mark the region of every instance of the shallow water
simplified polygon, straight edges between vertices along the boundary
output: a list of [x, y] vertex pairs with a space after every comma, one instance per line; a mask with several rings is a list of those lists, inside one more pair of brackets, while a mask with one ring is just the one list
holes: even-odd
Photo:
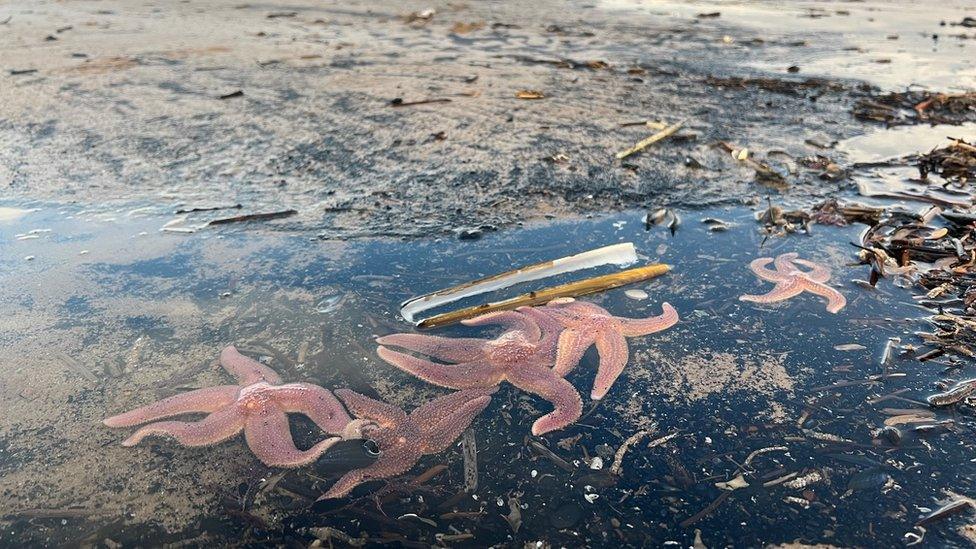
[[837, 145], [836, 149], [846, 155], [848, 160], [855, 163], [874, 163], [901, 158], [910, 155], [926, 153], [936, 148], [947, 146], [953, 138], [969, 142], [976, 140], [976, 123], [967, 123], [959, 125], [925, 125], [903, 126], [879, 129], [841, 141]]
[[878, 206], [892, 206], [892, 200], [898, 200], [901, 207], [915, 211], [922, 211], [932, 205], [943, 207], [971, 207], [975, 201], [970, 186], [963, 182], [947, 181], [937, 174], [930, 174], [923, 180], [913, 158], [938, 148], [948, 146], [954, 138], [971, 143], [976, 137], [976, 124], [968, 123], [959, 125], [918, 125], [881, 128], [840, 141], [834, 149], [843, 154], [854, 167], [850, 175], [862, 197], [859, 201]]
[[[648, 12], [666, 18], [692, 19], [702, 14], [721, 13], [716, 17], [697, 18], [702, 27], [724, 29], [728, 32], [725, 46], [730, 60], [745, 66], [773, 72], [785, 72], [788, 66], [799, 66], [799, 75], [857, 79], [866, 81], [888, 90], [903, 91], [907, 85], [938, 90], [966, 90], [976, 87], [976, 58], [973, 54], [973, 29], [955, 25], [971, 12], [971, 3], [959, 0], [939, 2], [879, 1], [842, 2], [797, 1], [786, 4], [761, 0], [741, 0], [676, 2], [669, 0], [601, 0], [600, 7]], [[757, 37], [769, 47], [758, 52], [749, 45]]]
[[[814, 235], [763, 240], [748, 209], [681, 213], [684, 221], [674, 237], [663, 227], [644, 228], [641, 212], [537, 224], [487, 235], [480, 240], [326, 242], [248, 224], [175, 235], [158, 231], [172, 217], [161, 207], [93, 211], [41, 204], [0, 221], [0, 340], [3, 344], [0, 428], [0, 544], [159, 543], [170, 540], [310, 543], [307, 527], [330, 526], [350, 533], [434, 543], [436, 534], [472, 533], [471, 546], [546, 540], [555, 545], [692, 543], [698, 530], [706, 546], [781, 543], [797, 540], [845, 545], [896, 545], [945, 489], [976, 494], [971, 408], [935, 412], [937, 420], [948, 421], [923, 438], [904, 425], [904, 441], [896, 447], [872, 438], [894, 408], [920, 408], [940, 380], [964, 378], [969, 369], [950, 369], [938, 360], [920, 363], [902, 348], [884, 368], [880, 360], [889, 337], [901, 337], [902, 346], [922, 344], [912, 333], [931, 328], [909, 294], [885, 280], [872, 292], [850, 281], [868, 277], [867, 267], [849, 265], [861, 227], [816, 228]], [[569, 473], [528, 448], [529, 426], [549, 405], [505, 385], [474, 425], [479, 452], [479, 486], [472, 496], [463, 496], [462, 458], [458, 448], [421, 460], [411, 475], [441, 463], [449, 468], [420, 489], [398, 490], [378, 508], [372, 497], [312, 505], [336, 475], [332, 470], [271, 471], [252, 458], [240, 438], [213, 447], [189, 449], [158, 439], [128, 450], [118, 445], [129, 430], [102, 427], [102, 418], [176, 393], [228, 381], [214, 361], [220, 348], [231, 343], [275, 368], [288, 381], [306, 381], [378, 395], [409, 410], [443, 391], [425, 385], [376, 359], [372, 337], [412, 329], [396, 316], [397, 304], [406, 298], [498, 271], [622, 241], [634, 241], [643, 260], [673, 264], [673, 273], [637, 286], [651, 295], [643, 302], [627, 298], [622, 288], [591, 298], [619, 316], [657, 315], [664, 300], [674, 304], [683, 320], [667, 332], [630, 340], [631, 363], [603, 402], [586, 402], [582, 421], [539, 441], [578, 469]], [[739, 302], [738, 295], [768, 290], [746, 267], [750, 259], [792, 251], [830, 266], [849, 305], [837, 315], [826, 313], [822, 299], [807, 294], [772, 307]], [[959, 516], [928, 528], [926, 544], [963, 545], [957, 529], [972, 517]], [[606, 473], [622, 440], [645, 428], [653, 432], [627, 452], [619, 480]], [[724, 493], [714, 485], [742, 473], [749, 486], [733, 491], [710, 515], [688, 521]], [[595, 373], [593, 351], [569, 378], [586, 395]], [[763, 484], [814, 472], [826, 478], [802, 488]], [[294, 420], [293, 431], [301, 446], [320, 437], [308, 421]], [[522, 524], [516, 533], [501, 517], [510, 513], [509, 497], [519, 506]], [[699, 221], [708, 216], [730, 221], [730, 230], [713, 234]], [[437, 332], [458, 335], [483, 332], [455, 326]], [[785, 445], [758, 456], [745, 465], [750, 452]], [[670, 434], [676, 435], [652, 449], [646, 443]], [[603, 469], [590, 469], [593, 455], [602, 457]], [[378, 483], [357, 489], [353, 496], [367, 495]], [[836, 350], [854, 342], [864, 349]]]

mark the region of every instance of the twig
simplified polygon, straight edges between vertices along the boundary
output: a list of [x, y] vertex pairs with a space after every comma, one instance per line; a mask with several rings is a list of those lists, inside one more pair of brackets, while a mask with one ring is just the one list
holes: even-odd
[[440, 464], [432, 466], [428, 469], [411, 480], [410, 483], [418, 486], [426, 483], [448, 469], [447, 465]]
[[289, 209], [275, 212], [248, 214], [224, 218], [215, 219], [208, 222], [207, 226], [227, 224], [238, 222], [257, 221], [271, 220], [293, 216], [298, 213], [297, 210]]
[[609, 469], [609, 473], [612, 475], [619, 476], [622, 472], [622, 461], [629, 447], [646, 437], [652, 434], [653, 430], [641, 430], [628, 437], [616, 451], [613, 463]]
[[763, 483], [763, 487], [767, 488], [781, 484], [794, 478], [798, 475], [798, 472], [792, 472], [785, 475], [769, 481]]
[[534, 440], [529, 440], [528, 444], [531, 449], [539, 455], [547, 458], [560, 468], [570, 473], [575, 472], [576, 468], [571, 464], [557, 455], [540, 443]]
[[369, 539], [364, 537], [355, 538], [344, 532], [332, 527], [315, 527], [308, 530], [314, 537], [323, 542], [328, 542], [331, 546], [331, 540], [336, 539], [345, 543], [353, 547], [360, 547], [365, 546]]
[[973, 146], [958, 139], [955, 139], [952, 145], [954, 148], [958, 148], [972, 152], [976, 154], [976, 147]]
[[648, 444], [647, 448], [653, 448], [662, 445], [666, 443], [677, 436], [678, 436], [679, 432], [675, 432], [659, 438], [652, 441]]
[[748, 468], [754, 458], [762, 454], [774, 451], [787, 451], [790, 449], [786, 446], [774, 446], [755, 450], [749, 454], [743, 464], [743, 468], [744, 467]]
[[723, 491], [719, 496], [703, 509], [691, 517], [681, 522], [680, 525], [682, 528], [686, 528], [694, 524], [714, 511], [732, 494], [732, 491]]
[[173, 213], [177, 214], [181, 214], [197, 212], [211, 211], [215, 211], [225, 209], [240, 209], [244, 206], [241, 204], [233, 204], [235, 205], [223, 206], [206, 206], [196, 207], [182, 208], [178, 209]]
[[451, 102], [451, 99], [447, 98], [442, 98], [428, 99], [413, 101], [403, 101], [402, 98], [396, 98], [390, 101], [390, 106], [395, 107], [399, 107], [421, 105], [425, 104], [438, 103]]
[[621, 123], [619, 127], [624, 127], [643, 126], [651, 128], [657, 130], [662, 130], [667, 128], [669, 126], [667, 124], [662, 122], [649, 120], [641, 120], [643, 121], [627, 122]]
[[475, 431], [471, 428], [464, 430], [462, 441], [462, 451], [464, 459], [463, 465], [464, 481], [464, 487], [465, 491], [471, 493], [477, 491], [478, 481], [477, 448], [476, 444]]
[[622, 159], [641, 151], [647, 147], [673, 134], [682, 127], [684, 121], [680, 121], [672, 125], [639, 142], [632, 147], [626, 150], [619, 152], [614, 156], [618, 159]]
[[98, 377], [89, 369], [82, 365], [75, 359], [62, 352], [58, 351], [53, 354], [59, 361], [71, 370], [89, 381], [96, 382], [98, 381]]

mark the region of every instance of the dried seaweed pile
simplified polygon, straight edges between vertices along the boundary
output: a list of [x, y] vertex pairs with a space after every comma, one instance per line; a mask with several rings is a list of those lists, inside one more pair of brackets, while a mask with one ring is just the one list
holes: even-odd
[[801, 232], [807, 234], [812, 233], [814, 224], [840, 226], [856, 222], [872, 225], [877, 224], [881, 219], [883, 208], [854, 204], [841, 204], [837, 199], [828, 199], [812, 207], [809, 211], [801, 209], [786, 210], [769, 202], [767, 209], [757, 214], [756, 218], [763, 226], [763, 232], [768, 236], [784, 236], [788, 234]]
[[853, 108], [853, 114], [857, 119], [884, 123], [891, 126], [923, 123], [942, 124], [956, 124], [976, 120], [976, 92], [970, 92], [954, 94], [934, 93], [926, 91], [907, 91], [905, 92], [895, 92], [859, 100]]
[[[951, 369], [965, 366], [966, 361], [976, 357], [976, 254], [976, 215], [932, 206], [923, 213], [913, 213], [901, 210], [888, 210], [861, 235], [859, 261], [871, 267], [868, 280], [858, 282], [874, 288], [883, 277], [897, 285], [921, 290], [915, 297], [917, 303], [934, 313], [926, 319], [933, 329], [914, 332], [922, 343], [920, 349], [908, 344], [907, 352], [922, 362], [944, 357], [939, 363]], [[951, 403], [963, 400], [969, 394], [963, 394]]]
[[976, 146], [962, 140], [956, 139], [948, 146], [936, 149], [919, 157], [917, 165], [922, 179], [927, 179], [929, 174], [936, 174], [948, 181], [959, 183], [964, 183], [976, 179]]

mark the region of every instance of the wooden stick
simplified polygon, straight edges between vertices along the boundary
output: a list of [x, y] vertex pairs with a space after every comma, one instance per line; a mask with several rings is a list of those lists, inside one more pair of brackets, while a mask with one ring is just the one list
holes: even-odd
[[680, 121], [670, 126], [669, 126], [647, 138], [639, 142], [632, 147], [615, 155], [616, 159], [622, 159], [633, 154], [641, 151], [647, 147], [673, 134], [682, 127], [684, 121]]
[[470, 318], [491, 312], [503, 310], [511, 310], [521, 306], [530, 306], [543, 304], [560, 297], [573, 297], [590, 294], [650, 279], [667, 273], [671, 267], [665, 264], [651, 264], [645, 266], [560, 285], [524, 294], [498, 302], [483, 304], [441, 314], [419, 321], [416, 326], [423, 329], [448, 325]]

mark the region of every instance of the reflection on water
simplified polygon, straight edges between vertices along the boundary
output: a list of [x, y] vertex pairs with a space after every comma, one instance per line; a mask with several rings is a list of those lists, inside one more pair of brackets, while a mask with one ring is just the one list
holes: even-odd
[[881, 162], [916, 154], [922, 154], [938, 147], [947, 145], [953, 138], [968, 141], [976, 140], [976, 124], [967, 123], [958, 125], [917, 125], [880, 129], [839, 142], [836, 149], [846, 154], [850, 162], [859, 163]]
[[[697, 536], [708, 546], [801, 542], [853, 545], [895, 545], [947, 490], [975, 494], [971, 408], [930, 411], [922, 402], [940, 380], [971, 372], [913, 358], [914, 331], [930, 329], [910, 295], [886, 282], [870, 291], [851, 281], [866, 276], [865, 268], [849, 266], [859, 227], [816, 228], [812, 236], [763, 241], [748, 210], [689, 212], [674, 238], [662, 226], [645, 231], [640, 212], [544, 224], [491, 234], [478, 241], [371, 241], [336, 243], [261, 231], [260, 225], [178, 234], [159, 233], [165, 217], [121, 212], [93, 214], [41, 205], [37, 211], [0, 221], [0, 343], [0, 402], [0, 544], [215, 542], [221, 540], [308, 544], [328, 526], [355, 536], [419, 543], [512, 544], [544, 540], [555, 546], [693, 544]], [[633, 300], [622, 288], [591, 298], [618, 316], [658, 315], [662, 300], [675, 305], [683, 320], [667, 332], [630, 340], [631, 362], [603, 402], [586, 401], [579, 423], [532, 442], [528, 427], [549, 405], [505, 385], [475, 424], [480, 475], [477, 491], [465, 495], [460, 449], [425, 458], [406, 478], [362, 486], [349, 501], [312, 504], [338, 474], [334, 464], [293, 471], [268, 470], [237, 440], [206, 448], [184, 448], [158, 438], [133, 449], [118, 446], [125, 433], [100, 426], [100, 419], [176, 393], [229, 381], [213, 360], [228, 343], [272, 366], [286, 380], [350, 388], [410, 409], [445, 391], [427, 386], [375, 358], [373, 336], [411, 329], [395, 315], [403, 299], [484, 275], [621, 241], [633, 241], [644, 259], [674, 265], [672, 274], [638, 285], [650, 298]], [[809, 294], [769, 307], [739, 302], [738, 295], [769, 290], [745, 267], [751, 259], [792, 251], [830, 266], [849, 304], [837, 315], [826, 313], [823, 300]], [[963, 544], [964, 515], [927, 526], [926, 544]], [[597, 360], [592, 350], [569, 378], [579, 389], [591, 386]], [[292, 430], [300, 446], [308, 447], [321, 436], [311, 422], [295, 419]], [[608, 472], [624, 440], [642, 431], [647, 432], [624, 452], [619, 477]], [[711, 232], [697, 219], [717, 217], [730, 223], [728, 232]], [[490, 333], [457, 326], [438, 331], [449, 336]], [[445, 471], [411, 485], [414, 476], [443, 463]], [[38, 228], [38, 238], [16, 239]]]
[[[724, 45], [730, 58], [741, 64], [772, 72], [783, 72], [790, 65], [798, 66], [800, 74], [862, 80], [889, 90], [901, 91], [908, 85], [931, 89], [959, 91], [976, 88], [976, 64], [971, 49], [972, 30], [956, 24], [971, 13], [971, 4], [964, 0], [949, 0], [936, 3], [926, 2], [864, 0], [856, 2], [828, 2], [805, 0], [786, 3], [757, 0], [710, 0], [706, 1], [642, 0], [602, 0], [597, 4], [605, 8], [646, 11], [656, 15], [696, 21], [703, 28], [717, 28], [727, 32], [728, 39]], [[757, 37], [766, 48], [760, 51], [753, 47]]]

